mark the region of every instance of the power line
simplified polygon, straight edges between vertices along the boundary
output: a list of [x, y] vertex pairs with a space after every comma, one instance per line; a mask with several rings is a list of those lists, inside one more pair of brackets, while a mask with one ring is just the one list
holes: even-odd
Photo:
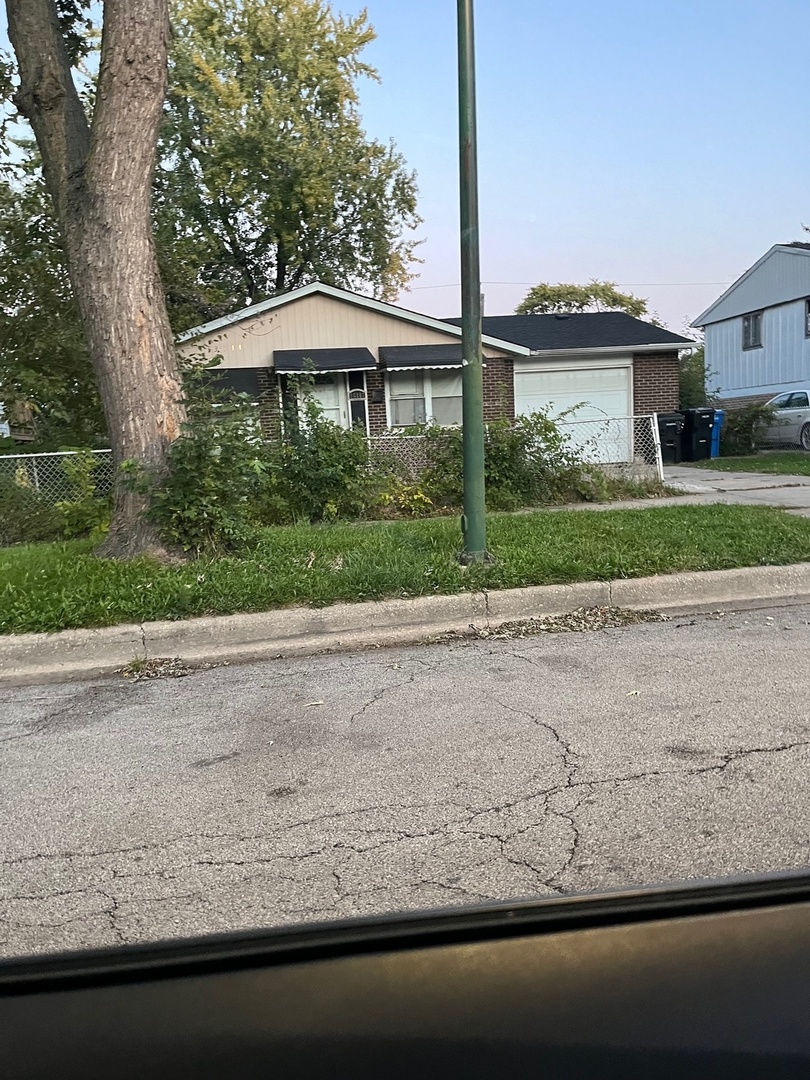
[[[649, 282], [635, 283], [629, 282], [625, 283], [617, 282], [616, 285], [622, 287], [727, 287], [732, 282]], [[524, 286], [533, 287], [539, 283], [535, 281], [482, 281], [481, 285], [510, 286]], [[461, 283], [448, 283], [439, 285], [412, 286], [408, 291], [413, 291], [452, 288], [459, 288]]]

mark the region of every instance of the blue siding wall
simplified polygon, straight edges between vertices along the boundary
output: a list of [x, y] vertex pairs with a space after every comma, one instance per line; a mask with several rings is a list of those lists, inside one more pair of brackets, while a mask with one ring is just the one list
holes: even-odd
[[810, 339], [805, 334], [805, 299], [766, 309], [763, 314], [763, 347], [744, 351], [742, 345], [742, 316], [709, 325], [705, 327], [706, 360], [709, 371], [708, 388], [719, 393], [720, 398], [770, 393], [774, 395], [795, 386], [810, 384]]

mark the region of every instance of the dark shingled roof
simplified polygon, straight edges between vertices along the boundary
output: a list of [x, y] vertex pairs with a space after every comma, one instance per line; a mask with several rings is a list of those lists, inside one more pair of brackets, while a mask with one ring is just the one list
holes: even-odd
[[[623, 312], [598, 312], [566, 315], [524, 315], [484, 316], [483, 321], [483, 334], [538, 351], [597, 348], [620, 348], [647, 345], [672, 345], [674, 349], [693, 343], [689, 339], [630, 316]], [[461, 319], [455, 317], [442, 320], [460, 327]]]

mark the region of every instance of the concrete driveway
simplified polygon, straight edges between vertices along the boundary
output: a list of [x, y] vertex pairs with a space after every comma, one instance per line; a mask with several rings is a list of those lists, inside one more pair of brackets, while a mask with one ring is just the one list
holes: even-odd
[[684, 466], [665, 466], [665, 481], [668, 485], [685, 491], [689, 502], [702, 503], [731, 503], [780, 507], [803, 516], [810, 516], [810, 476], [792, 475], [770, 475], [762, 473], [730, 472]]
[[116, 679], [5, 691], [0, 738], [0, 812], [1, 816], [0, 949], [5, 954], [100, 945], [344, 916], [806, 866], [810, 863], [810, 717], [810, 608], [676, 620], [597, 632], [464, 642], [219, 668], [180, 679], [131, 682]]

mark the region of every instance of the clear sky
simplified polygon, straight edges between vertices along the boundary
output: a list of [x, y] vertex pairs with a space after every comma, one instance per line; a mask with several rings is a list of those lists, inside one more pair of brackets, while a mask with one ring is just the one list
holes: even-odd
[[[810, 0], [559, 0], [476, 0], [482, 272], [487, 314], [510, 313], [529, 286], [493, 283], [611, 279], [646, 297], [670, 327], [678, 331], [774, 243], [805, 238], [801, 224], [810, 224]], [[367, 0], [366, 8], [379, 37], [365, 55], [379, 70], [383, 84], [362, 87], [362, 109], [369, 134], [394, 140], [419, 178], [423, 219], [420, 277], [400, 300], [406, 306], [437, 315], [458, 314], [459, 297], [458, 282], [457, 137], [455, 3], [451, 0]], [[345, 1], [335, 7], [352, 14], [364, 5]]]

